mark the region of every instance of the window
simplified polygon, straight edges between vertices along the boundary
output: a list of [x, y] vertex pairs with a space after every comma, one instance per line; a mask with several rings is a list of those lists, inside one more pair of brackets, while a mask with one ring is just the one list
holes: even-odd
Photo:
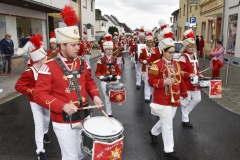
[[213, 21], [209, 21], [208, 30], [208, 40], [212, 40], [211, 41], [214, 39], [213, 34]]
[[95, 10], [94, 9], [93, 6], [94, 8], [93, 3], [94, 3], [93, 0], [91, 2], [91, 11]]
[[87, 8], [87, 0], [82, 0], [82, 6], [86, 8]]
[[94, 26], [92, 26], [91, 29], [91, 36], [94, 37]]
[[229, 54], [234, 55], [235, 53], [236, 39], [237, 31], [238, 15], [236, 14], [234, 15], [230, 15], [229, 17], [228, 32], [228, 39], [227, 54]]
[[179, 19], [181, 16], [181, 7], [179, 10]]
[[185, 16], [185, 3], [184, 5], [183, 16]]
[[100, 25], [106, 27], [106, 22], [102, 22], [102, 25]]
[[192, 6], [190, 6], [190, 10], [189, 13], [193, 12], [192, 11]]
[[72, 0], [72, 1], [77, 3], [77, 0]]
[[206, 22], [202, 22], [202, 29], [201, 34], [203, 37], [204, 38], [205, 38], [206, 24]]

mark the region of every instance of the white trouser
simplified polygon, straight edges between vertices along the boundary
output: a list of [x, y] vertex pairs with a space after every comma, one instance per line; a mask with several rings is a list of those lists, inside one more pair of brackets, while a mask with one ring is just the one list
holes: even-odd
[[136, 85], [142, 86], [141, 85], [141, 79], [142, 69], [142, 65], [139, 61], [138, 63], [135, 63], [136, 77]]
[[39, 154], [41, 152], [45, 153], [43, 140], [44, 138], [44, 134], [46, 134], [48, 132], [50, 119], [50, 111], [47, 109], [46, 109], [34, 102], [30, 102], [31, 109], [33, 114], [33, 116], [35, 127], [35, 140], [37, 148], [36, 153]]
[[[81, 149], [82, 138], [81, 134], [82, 132], [82, 128], [79, 127], [75, 129], [71, 129], [71, 128], [70, 124], [68, 124], [52, 122], [54, 131], [58, 140], [61, 149], [62, 159], [63, 160], [82, 160], [87, 154], [82, 150]], [[79, 123], [74, 123], [71, 125], [75, 126], [79, 125]]]
[[160, 120], [155, 124], [151, 130], [151, 133], [156, 136], [158, 136], [162, 131], [162, 137], [164, 145], [164, 151], [167, 153], [175, 151], [173, 150], [174, 146], [173, 129], [173, 119], [175, 115], [177, 108], [178, 107], [166, 106], [165, 107], [165, 116], [160, 118]]
[[117, 64], [118, 64], [120, 71], [122, 69], [123, 61], [122, 62], [122, 57], [117, 57]]
[[106, 95], [106, 84], [108, 83], [101, 81], [101, 86], [103, 94], [104, 94], [105, 100], [106, 113], [109, 115], [112, 115], [111, 103], [110, 102], [109, 96]]
[[193, 109], [201, 100], [201, 91], [187, 91], [188, 95], [187, 99], [190, 101], [188, 105], [187, 106], [183, 106], [181, 107], [182, 115], [182, 122], [189, 122], [189, 115], [190, 113]]
[[150, 97], [152, 93], [153, 89], [149, 84], [148, 81], [148, 67], [146, 67], [146, 72], [144, 72], [144, 78], [145, 86], [144, 87], [145, 99], [150, 100]]
[[135, 63], [135, 57], [133, 56], [131, 57], [130, 58], [131, 63]]
[[90, 60], [90, 55], [86, 54], [85, 53], [84, 57], [88, 64], [91, 69]]

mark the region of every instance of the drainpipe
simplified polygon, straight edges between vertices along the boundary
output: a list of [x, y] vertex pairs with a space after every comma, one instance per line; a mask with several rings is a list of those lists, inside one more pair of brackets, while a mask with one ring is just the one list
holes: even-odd
[[[226, 0], [224, 0], [223, 9], [222, 17], [221, 30], [220, 39], [219, 37], [220, 41], [224, 42], [223, 41], [223, 33], [224, 29], [223, 31], [224, 24], [225, 14], [225, 10]], [[239, 3], [238, 5], [240, 5], [240, 0]], [[230, 6], [230, 8], [231, 8], [231, 7]]]

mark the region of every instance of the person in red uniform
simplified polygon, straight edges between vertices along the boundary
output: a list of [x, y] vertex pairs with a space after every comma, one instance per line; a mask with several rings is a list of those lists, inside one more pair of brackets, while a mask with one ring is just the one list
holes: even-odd
[[35, 49], [29, 53], [30, 56], [34, 63], [33, 66], [30, 67], [26, 69], [18, 80], [15, 85], [15, 89], [20, 93], [27, 95], [30, 102], [31, 110], [32, 110], [35, 127], [35, 140], [37, 148], [36, 152], [39, 160], [46, 160], [44, 145], [43, 143], [49, 143], [51, 142], [47, 134], [49, 127], [50, 118], [50, 114], [49, 110], [44, 108], [36, 103], [33, 98], [34, 92], [33, 93], [38, 77], [38, 72], [39, 68], [43, 65], [46, 60], [46, 55], [47, 55], [44, 50], [41, 46], [41, 42], [38, 41], [39, 37], [41, 37], [42, 36], [38, 34], [36, 35], [31, 37], [30, 41], [35, 45], [36, 49]]
[[[120, 52], [121, 46], [119, 42], [119, 39], [118, 32], [114, 32], [113, 41], [113, 51], [114, 55], [112, 56], [116, 57], [120, 54], [122, 54]], [[120, 51], [117, 51], [118, 50]]]
[[105, 36], [105, 40], [106, 40], [103, 45], [103, 46], [105, 50], [105, 56], [99, 59], [97, 63], [97, 67], [95, 72], [95, 76], [101, 80], [101, 85], [102, 91], [104, 95], [105, 99], [106, 112], [110, 118], [111, 116], [112, 118], [112, 113], [111, 104], [109, 100], [109, 96], [106, 95], [106, 84], [110, 82], [115, 82], [115, 81], [120, 79], [121, 77], [121, 72], [118, 66], [116, 58], [112, 56], [113, 50], [113, 46], [112, 37], [110, 34], [106, 34]]
[[138, 37], [136, 31], [134, 34], [133, 41], [131, 41], [130, 49], [129, 53], [131, 58], [131, 62], [134, 63], [135, 63], [135, 57], [138, 41]]
[[192, 30], [190, 29], [184, 32], [184, 38], [183, 42], [184, 46], [181, 51], [182, 54], [179, 58], [179, 63], [182, 71], [183, 79], [185, 83], [187, 89], [188, 95], [186, 103], [183, 103], [181, 108], [182, 112], [182, 124], [187, 127], [189, 128], [193, 128], [192, 124], [191, 124], [189, 119], [189, 115], [194, 108], [201, 100], [201, 94], [200, 89], [201, 89], [198, 83], [199, 76], [201, 78], [205, 77], [199, 72], [199, 71], [197, 54], [196, 56], [195, 51], [196, 53], [195, 39], [194, 41], [195, 36]]
[[121, 35], [119, 37], [118, 45], [119, 47], [118, 48], [120, 52], [120, 54], [118, 54], [117, 59], [119, 67], [120, 71], [121, 70], [123, 65], [123, 60], [124, 48], [124, 44], [123, 37], [125, 36]]
[[203, 50], [205, 41], [204, 40], [202, 34], [200, 37], [199, 47], [200, 49], [200, 55], [198, 56], [203, 57]]
[[50, 50], [47, 51], [47, 60], [51, 60], [49, 59], [56, 57], [56, 55], [60, 52], [57, 46], [55, 35], [56, 34], [52, 31], [51, 30], [50, 37], [51, 35], [50, 42]]
[[91, 69], [90, 62], [90, 57], [92, 49], [92, 47], [89, 41], [88, 40], [87, 33], [85, 30], [83, 33], [83, 40], [81, 42], [83, 45], [85, 49], [84, 59], [85, 57], [85, 59], [88, 63]]
[[187, 97], [187, 92], [182, 75], [181, 74], [181, 70], [180, 66], [178, 62], [173, 60], [173, 56], [175, 51], [175, 47], [172, 38], [165, 38], [159, 42], [159, 46], [163, 54], [163, 58], [155, 61], [152, 63], [148, 76], [149, 76], [148, 81], [150, 86], [154, 87], [153, 98], [153, 103], [150, 104], [151, 108], [156, 107], [162, 110], [162, 113], [159, 113], [160, 120], [155, 124], [149, 133], [153, 144], [158, 144], [157, 136], [162, 132], [162, 136], [164, 147], [164, 156], [172, 158], [179, 159], [179, 157], [174, 150], [173, 126], [173, 119], [175, 115], [178, 106], [180, 106], [180, 95], [185, 98]]
[[149, 86], [148, 81], [148, 74], [149, 68], [154, 61], [161, 58], [161, 54], [159, 49], [158, 47], [154, 47], [153, 36], [152, 32], [148, 32], [146, 36], [146, 47], [143, 47], [141, 52], [142, 52], [139, 57], [139, 62], [142, 63], [142, 72], [145, 74], [144, 79], [145, 84], [144, 88], [145, 100], [146, 103], [150, 103], [150, 99], [152, 92], [152, 87]]
[[104, 33], [101, 38], [100, 41], [99, 45], [100, 47], [100, 53], [102, 57], [105, 55], [105, 50], [104, 52], [103, 44], [105, 40], [104, 38], [106, 33]]
[[60, 52], [55, 58], [48, 61], [40, 68], [38, 79], [34, 92], [34, 99], [36, 103], [50, 110], [51, 113], [52, 125], [60, 146], [61, 150], [62, 159], [66, 160], [69, 159], [82, 159], [85, 157], [86, 153], [81, 150], [81, 143], [82, 139], [81, 134], [83, 128], [74, 126], [79, 126], [82, 121], [89, 117], [89, 110], [81, 110], [85, 107], [89, 105], [88, 94], [96, 105], [100, 105], [103, 103], [99, 97], [100, 95], [96, 84], [91, 76], [91, 74], [88, 69], [88, 65], [85, 60], [78, 56], [79, 45], [79, 30], [77, 26], [74, 25], [78, 23], [78, 19], [73, 8], [70, 6], [66, 5], [61, 13], [63, 19], [67, 26], [62, 28], [56, 28], [55, 33], [57, 42], [60, 46]]
[[79, 45], [78, 56], [84, 57], [84, 56], [86, 52], [84, 45], [81, 40], [78, 45]]

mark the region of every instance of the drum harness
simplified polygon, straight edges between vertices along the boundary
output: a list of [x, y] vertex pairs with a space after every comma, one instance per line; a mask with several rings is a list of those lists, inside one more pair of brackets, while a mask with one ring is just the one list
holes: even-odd
[[[113, 74], [114, 68], [112, 68], [115, 64], [116, 63], [116, 59], [114, 57], [114, 62], [112, 63], [107, 63], [104, 57], [103, 56], [102, 60], [104, 64], [104, 66], [108, 66], [110, 74], [111, 76]], [[116, 81], [116, 79], [117, 81], [116, 76], [111, 77], [113, 78], [107, 77], [103, 80], [105, 81]]]
[[[83, 74], [84, 70], [84, 59], [83, 59], [79, 57], [79, 59], [81, 62], [81, 66], [80, 70], [77, 70], [69, 71], [66, 67], [63, 62], [59, 57], [56, 57], [54, 58], [59, 65], [63, 71], [65, 76], [74, 76], [71, 79], [74, 81], [75, 85], [76, 92], [77, 94], [78, 100], [80, 103], [78, 107], [78, 108], [82, 108], [88, 106], [88, 104], [87, 104], [83, 106], [82, 97], [80, 91], [78, 80], [78, 74]], [[71, 115], [69, 115], [64, 112], [63, 113], [63, 118], [64, 122], [70, 122], [71, 127], [72, 129], [72, 120], [76, 120], [85, 118], [90, 114], [89, 111], [90, 110], [78, 110], [77, 112]]]

